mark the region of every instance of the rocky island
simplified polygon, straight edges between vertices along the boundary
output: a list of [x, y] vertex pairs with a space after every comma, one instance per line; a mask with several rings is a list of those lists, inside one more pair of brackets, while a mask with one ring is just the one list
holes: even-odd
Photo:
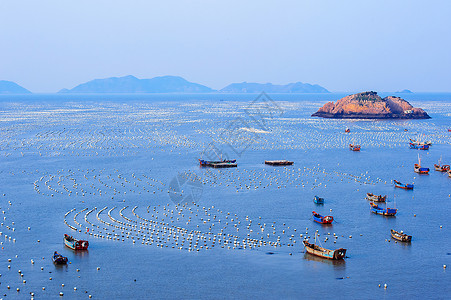
[[373, 91], [359, 93], [347, 96], [339, 100], [335, 104], [332, 102], [328, 102], [315, 113], [312, 116], [327, 118], [335, 118], [342, 119], [346, 118], [363, 119], [429, 119], [430, 117], [422, 108], [415, 108], [408, 102], [400, 97], [390, 96], [382, 98]]

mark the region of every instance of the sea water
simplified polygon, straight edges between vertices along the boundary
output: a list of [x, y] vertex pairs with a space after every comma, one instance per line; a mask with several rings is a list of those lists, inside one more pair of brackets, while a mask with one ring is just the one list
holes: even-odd
[[[395, 298], [403, 297], [444, 299], [450, 296], [451, 237], [450, 230], [451, 179], [444, 173], [434, 171], [433, 163], [451, 164], [451, 94], [406, 94], [400, 95], [415, 106], [424, 108], [432, 118], [427, 120], [337, 120], [310, 117], [324, 102], [337, 100], [346, 94], [292, 94], [264, 95], [242, 94], [60, 95], [0, 96], [0, 210], [1, 216], [0, 299], [18, 298], [55, 299], [85, 299], [169, 298], [198, 299], [251, 298], [277, 299], [326, 297], [364, 299]], [[345, 261], [329, 261], [304, 253], [303, 238], [313, 240], [318, 232], [317, 242], [330, 249], [347, 248]], [[366, 192], [387, 195], [387, 206], [399, 209], [395, 218], [371, 214]], [[220, 158], [237, 159], [238, 167], [227, 169], [204, 169], [199, 167], [198, 158], [216, 160]], [[64, 233], [90, 241], [89, 251], [75, 252], [63, 246]], [[409, 245], [390, 239], [390, 229], [401, 230], [414, 237]], [[334, 224], [327, 226], [313, 223], [311, 211], [334, 216]], [[429, 151], [409, 150], [409, 138], [433, 142]], [[55, 250], [68, 257], [68, 266], [55, 266], [50, 259]], [[423, 167], [431, 168], [430, 175], [418, 175], [412, 171], [419, 156]], [[277, 167], [265, 165], [264, 160], [289, 159], [294, 165]], [[413, 191], [394, 189], [393, 179], [416, 185]], [[317, 205], [312, 201], [315, 194], [325, 199], [325, 205]], [[361, 152], [349, 151], [349, 143], [361, 144]]]

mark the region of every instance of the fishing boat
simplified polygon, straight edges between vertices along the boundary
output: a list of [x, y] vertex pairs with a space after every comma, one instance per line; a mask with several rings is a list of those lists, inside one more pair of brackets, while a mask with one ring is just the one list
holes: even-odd
[[396, 180], [394, 180], [395, 187], [405, 189], [413, 189], [414, 187], [414, 185], [412, 184], [404, 184]]
[[346, 253], [346, 249], [342, 248], [341, 248], [334, 250], [327, 249], [320, 246], [316, 244], [316, 232], [315, 235], [315, 243], [309, 243], [309, 241], [304, 239], [303, 243], [305, 248], [308, 253], [317, 256], [333, 260], [340, 260], [345, 258]]
[[55, 251], [53, 256], [52, 259], [55, 264], [67, 264], [68, 258], [63, 256], [56, 251]]
[[417, 145], [426, 145], [431, 146], [432, 144], [432, 142], [430, 141], [423, 142], [412, 139], [410, 139], [410, 142]]
[[421, 159], [419, 155], [418, 156], [418, 163], [414, 164], [414, 172], [421, 174], [428, 174], [429, 172], [429, 168], [427, 168], [421, 167]]
[[66, 234], [64, 236], [64, 242], [66, 246], [74, 250], [87, 250], [89, 245], [89, 242], [85, 240], [79, 240], [73, 237]]
[[224, 160], [214, 161], [210, 161], [199, 159], [200, 166], [203, 167], [223, 168], [236, 167], [237, 167], [237, 164], [235, 159], [233, 160]]
[[350, 150], [355, 151], [360, 151], [361, 147], [360, 145], [353, 144], [349, 144], [349, 146]]
[[283, 160], [265, 160], [265, 164], [277, 166], [289, 165], [293, 165], [294, 162], [293, 161]]
[[448, 170], [447, 172], [449, 177], [451, 178], [451, 170]]
[[412, 143], [409, 143], [411, 149], [427, 150], [429, 149], [429, 145], [420, 145]]
[[412, 236], [405, 234], [401, 231], [399, 232], [392, 229], [391, 230], [391, 236], [395, 239], [404, 242], [411, 242]]
[[446, 172], [450, 170], [450, 165], [441, 165], [441, 157], [438, 164], [434, 164], [434, 167], [436, 171], [442, 172]]
[[318, 223], [323, 224], [331, 224], [333, 220], [333, 217], [331, 216], [323, 216], [319, 214], [314, 211], [312, 211], [313, 216], [313, 220]]
[[345, 133], [350, 133], [350, 129], [348, 128], [346, 128], [345, 131]]
[[313, 201], [315, 202], [313, 203], [320, 204], [324, 204], [324, 198], [322, 198], [318, 196], [315, 195]]
[[379, 195], [375, 195], [371, 193], [367, 193], [366, 199], [371, 201], [374, 202], [384, 202], [386, 201], [386, 197], [388, 196], [384, 195], [386, 196]]
[[397, 213], [397, 209], [393, 208], [382, 208], [372, 202], [370, 204], [370, 208], [373, 213], [382, 215], [387, 216], [393, 216]]

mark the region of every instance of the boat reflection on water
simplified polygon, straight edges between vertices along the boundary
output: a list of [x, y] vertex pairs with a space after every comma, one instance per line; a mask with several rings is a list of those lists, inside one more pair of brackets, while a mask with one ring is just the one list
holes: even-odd
[[336, 266], [342, 266], [343, 268], [344, 269], [346, 262], [344, 259], [336, 260], [326, 259], [310, 254], [307, 252], [306, 251], [303, 258], [309, 261], [322, 262], [320, 263], [330, 264]]
[[73, 254], [77, 259], [80, 258], [85, 258], [89, 256], [89, 250], [86, 250], [82, 251], [74, 251]]

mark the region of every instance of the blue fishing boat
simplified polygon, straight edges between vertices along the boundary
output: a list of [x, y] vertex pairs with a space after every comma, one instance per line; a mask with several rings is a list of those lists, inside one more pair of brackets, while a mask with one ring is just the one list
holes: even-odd
[[409, 143], [411, 149], [427, 150], [429, 149], [429, 145], [427, 144], [422, 144], [424, 145], [413, 143]]
[[394, 180], [395, 187], [405, 189], [413, 189], [414, 187], [414, 185], [412, 184], [404, 184], [396, 180]]
[[68, 259], [60, 254], [56, 251], [55, 251], [53, 256], [52, 259], [55, 264], [67, 264]]
[[313, 201], [315, 202], [313, 203], [320, 204], [324, 204], [324, 198], [322, 198], [318, 196], [315, 195]]
[[87, 250], [89, 245], [89, 242], [86, 240], [79, 240], [73, 237], [66, 234], [64, 236], [64, 242], [66, 246], [74, 250]]
[[313, 216], [313, 220], [318, 223], [323, 224], [331, 224], [333, 220], [333, 217], [331, 216], [323, 216], [319, 214], [314, 211], [312, 211]]
[[371, 202], [370, 204], [370, 208], [372, 212], [376, 214], [380, 214], [386, 216], [393, 216], [397, 213], [397, 209], [393, 208], [382, 208], [375, 204]]

